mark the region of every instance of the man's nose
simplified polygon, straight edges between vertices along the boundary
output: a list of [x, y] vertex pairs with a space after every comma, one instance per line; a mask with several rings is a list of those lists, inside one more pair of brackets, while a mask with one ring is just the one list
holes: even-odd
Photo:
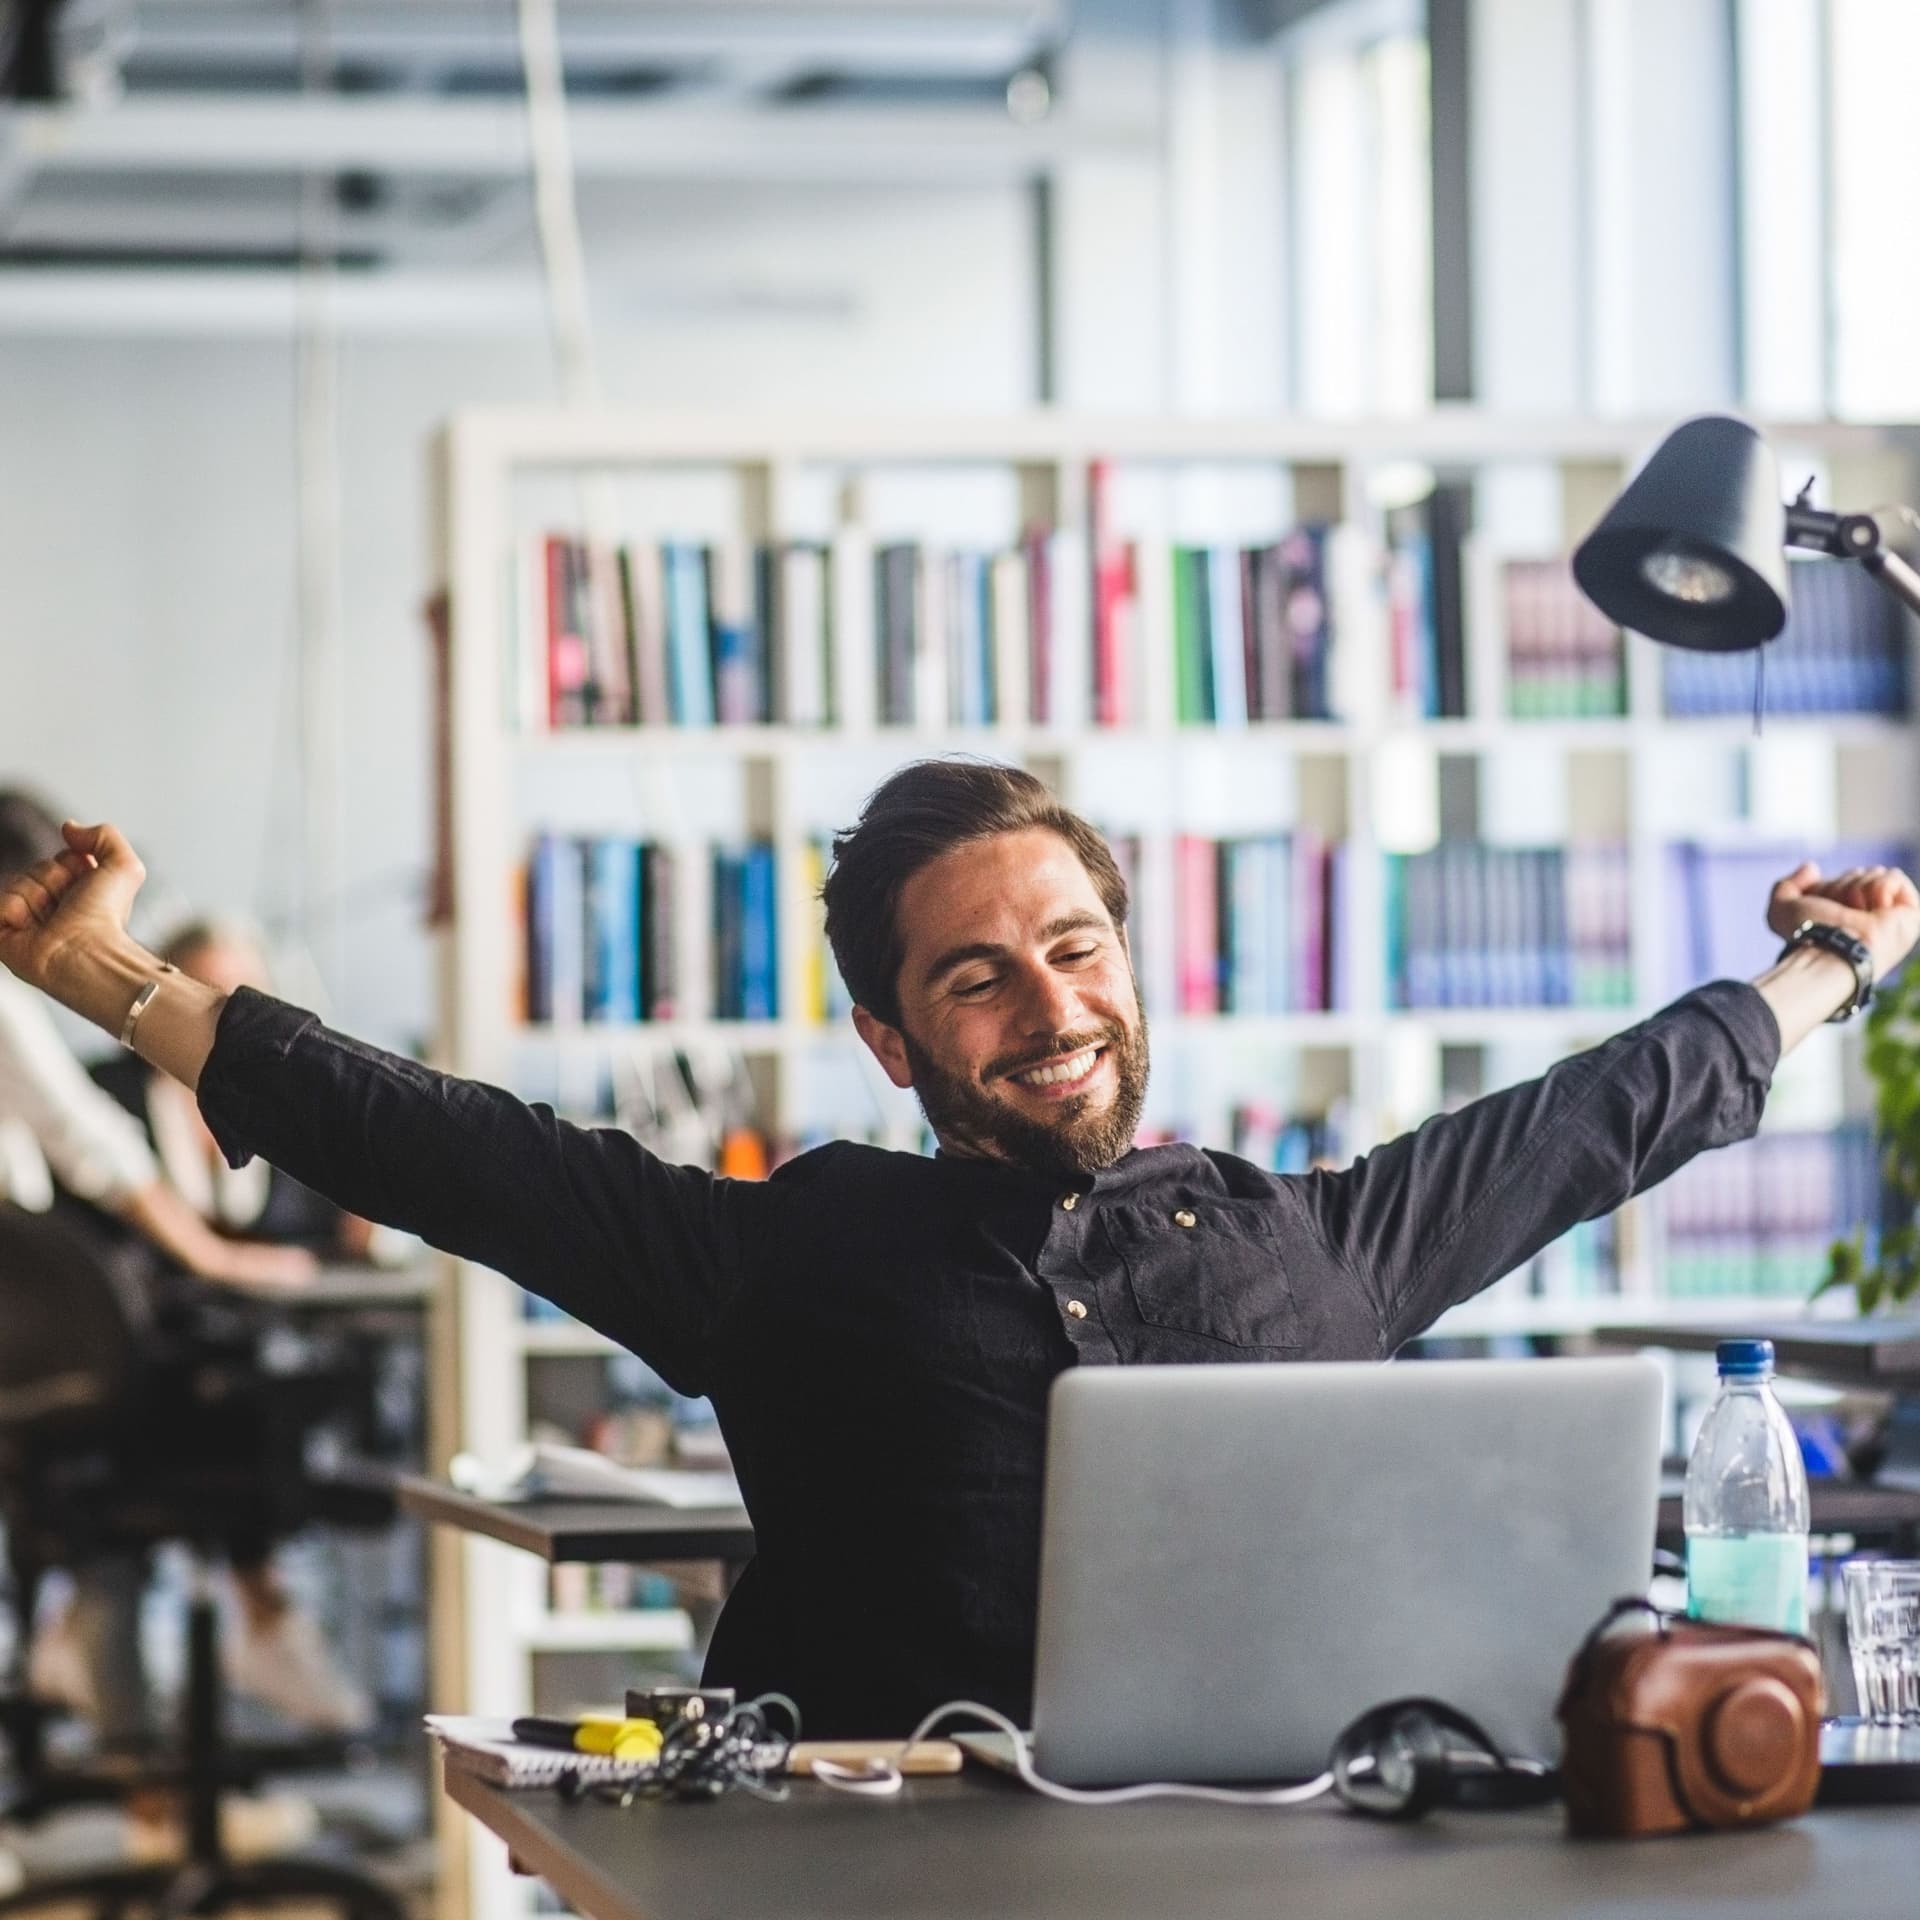
[[1023, 970], [1019, 1012], [1024, 1030], [1034, 1033], [1062, 1034], [1071, 1031], [1084, 1017], [1077, 988], [1071, 980], [1051, 967], [1035, 966]]

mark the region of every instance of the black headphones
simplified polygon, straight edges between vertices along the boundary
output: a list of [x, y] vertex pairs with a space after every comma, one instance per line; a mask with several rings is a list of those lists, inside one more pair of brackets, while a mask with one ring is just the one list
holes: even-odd
[[1466, 1715], [1432, 1698], [1410, 1697], [1381, 1704], [1360, 1716], [1336, 1740], [1329, 1763], [1334, 1793], [1348, 1809], [1380, 1819], [1412, 1820], [1439, 1806], [1510, 1808], [1545, 1804], [1559, 1795], [1558, 1773], [1541, 1761], [1505, 1756], [1485, 1730]]

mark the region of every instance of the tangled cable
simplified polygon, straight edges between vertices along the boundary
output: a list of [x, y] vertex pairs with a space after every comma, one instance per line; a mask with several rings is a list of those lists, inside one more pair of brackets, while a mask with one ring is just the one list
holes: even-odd
[[[627, 1808], [640, 1799], [710, 1800], [736, 1788], [777, 1803], [788, 1796], [785, 1784], [770, 1784], [784, 1773], [790, 1748], [799, 1737], [800, 1717], [797, 1705], [784, 1694], [770, 1693], [740, 1703], [722, 1717], [676, 1719], [663, 1728], [659, 1756], [627, 1778], [589, 1781], [570, 1771], [561, 1775], [558, 1785], [564, 1799], [592, 1798]], [[779, 1708], [791, 1726], [788, 1732], [778, 1731], [767, 1716], [770, 1708]]]

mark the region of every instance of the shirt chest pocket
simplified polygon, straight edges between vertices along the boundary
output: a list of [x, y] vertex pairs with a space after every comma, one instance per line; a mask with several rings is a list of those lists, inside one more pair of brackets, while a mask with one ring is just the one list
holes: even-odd
[[1104, 1229], [1123, 1270], [1136, 1310], [1143, 1322], [1250, 1356], [1289, 1354], [1300, 1342], [1299, 1322], [1268, 1203], [1253, 1201], [1200, 1201], [1162, 1206], [1116, 1205], [1104, 1210]]

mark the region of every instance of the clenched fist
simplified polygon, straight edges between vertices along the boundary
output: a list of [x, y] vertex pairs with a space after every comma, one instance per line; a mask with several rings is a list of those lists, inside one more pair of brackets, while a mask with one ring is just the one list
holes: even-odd
[[92, 947], [108, 946], [123, 937], [130, 909], [146, 876], [144, 867], [122, 834], [111, 825], [81, 826], [68, 821], [61, 829], [68, 845], [60, 854], [0, 882], [0, 962], [25, 982], [61, 998], [55, 983], [65, 960]]
[[1774, 885], [1767, 909], [1768, 926], [1784, 939], [1806, 920], [1828, 922], [1864, 941], [1873, 956], [1876, 980], [1883, 977], [1903, 960], [1920, 939], [1920, 892], [1904, 870], [1881, 866], [1849, 869], [1830, 879], [1823, 879], [1815, 863], [1805, 862]]

